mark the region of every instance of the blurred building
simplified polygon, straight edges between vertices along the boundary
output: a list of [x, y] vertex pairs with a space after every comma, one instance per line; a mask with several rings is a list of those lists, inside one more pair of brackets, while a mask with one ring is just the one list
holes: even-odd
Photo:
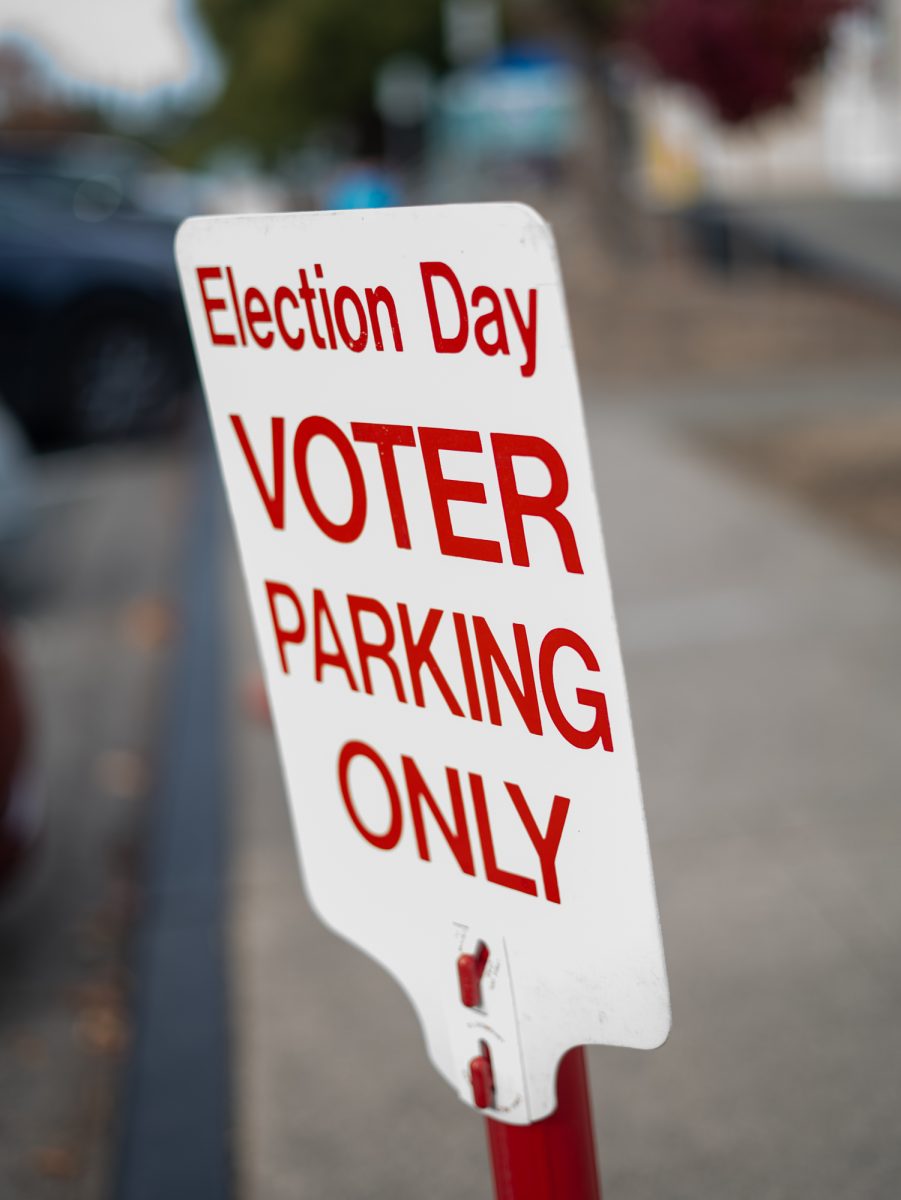
[[449, 72], [438, 88], [431, 130], [431, 152], [465, 195], [478, 195], [478, 180], [488, 174], [524, 174], [543, 179], [554, 179], [578, 147], [583, 130], [585, 97], [582, 81], [575, 67], [550, 46], [538, 44], [511, 44], [482, 62]]

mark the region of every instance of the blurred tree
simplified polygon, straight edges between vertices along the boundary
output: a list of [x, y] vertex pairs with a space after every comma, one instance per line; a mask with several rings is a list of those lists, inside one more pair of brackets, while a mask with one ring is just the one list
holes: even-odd
[[839, 15], [866, 4], [869, 0], [565, 0], [564, 6], [574, 26], [598, 49], [603, 46], [636, 47], [661, 76], [692, 86], [701, 93], [722, 120], [732, 123], [745, 121], [792, 102], [799, 82], [820, 60], [828, 44], [830, 26]]
[[[830, 26], [837, 16], [860, 5], [861, 0], [645, 0], [635, 6], [626, 27], [627, 38], [635, 43], [663, 76], [693, 86], [701, 93], [721, 119], [732, 124], [748, 120], [793, 102], [799, 81], [819, 62], [828, 43]], [[608, 8], [608, 0], [596, 0], [600, 8]]]
[[227, 77], [222, 94], [186, 135], [185, 144], [192, 157], [223, 144], [254, 147], [269, 162], [282, 151], [294, 149], [310, 130], [321, 124], [346, 123], [354, 127], [364, 152], [374, 149], [378, 127], [373, 110], [373, 79], [380, 63], [392, 54], [412, 51], [437, 64], [441, 53], [441, 0], [264, 0], [199, 0], [198, 9], [221, 53]]
[[623, 252], [636, 243], [638, 217], [627, 190], [632, 155], [630, 131], [629, 73], [622, 66], [637, 56], [661, 76], [695, 88], [723, 121], [734, 123], [745, 121], [792, 102], [801, 78], [817, 65], [828, 44], [830, 26], [838, 16], [871, 0], [545, 0], [545, 11], [563, 19], [595, 103], [592, 140], [595, 151], [588, 166], [598, 212], [612, 245]]
[[634, 7], [634, 0], [563, 0], [561, 8], [569, 20], [583, 35], [587, 35], [596, 43], [617, 36], [621, 30], [623, 17], [630, 7]]

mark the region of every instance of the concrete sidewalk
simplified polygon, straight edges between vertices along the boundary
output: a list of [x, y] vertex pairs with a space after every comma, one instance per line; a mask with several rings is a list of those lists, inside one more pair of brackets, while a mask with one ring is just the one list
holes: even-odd
[[[590, 1052], [601, 1159], [607, 1200], [846, 1197], [895, 1200], [901, 1178], [901, 967], [897, 932], [901, 924], [901, 573], [791, 503], [721, 469], [640, 404], [615, 410], [590, 404], [589, 426], [634, 713], [673, 995], [674, 1029], [668, 1045], [656, 1053], [601, 1049]], [[438, 1200], [491, 1195], [481, 1122], [457, 1102], [426, 1061], [415, 1018], [402, 995], [380, 969], [321, 928], [303, 900], [271, 734], [242, 713], [239, 686], [255, 659], [238, 572], [232, 567], [234, 845], [233, 916], [240, 1193], [249, 1200]]]

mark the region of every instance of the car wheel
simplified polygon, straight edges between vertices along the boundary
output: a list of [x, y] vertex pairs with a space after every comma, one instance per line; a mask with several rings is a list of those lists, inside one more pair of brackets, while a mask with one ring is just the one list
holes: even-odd
[[70, 436], [88, 442], [113, 440], [134, 434], [162, 430], [173, 423], [180, 411], [186, 382], [183, 362], [163, 327], [144, 315], [121, 312], [98, 317], [72, 331], [60, 365], [56, 402], [65, 412], [64, 424]]

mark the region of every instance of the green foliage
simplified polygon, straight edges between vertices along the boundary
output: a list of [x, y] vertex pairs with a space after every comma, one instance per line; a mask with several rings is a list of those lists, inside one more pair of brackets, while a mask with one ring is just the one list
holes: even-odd
[[372, 123], [372, 88], [377, 67], [386, 58], [401, 52], [415, 52], [437, 65], [441, 56], [440, 0], [199, 0], [198, 9], [221, 53], [227, 78], [222, 94], [186, 138], [194, 155], [221, 144], [242, 144], [256, 149], [270, 162], [281, 151], [296, 148], [306, 133], [325, 122], [349, 122], [363, 130]]

